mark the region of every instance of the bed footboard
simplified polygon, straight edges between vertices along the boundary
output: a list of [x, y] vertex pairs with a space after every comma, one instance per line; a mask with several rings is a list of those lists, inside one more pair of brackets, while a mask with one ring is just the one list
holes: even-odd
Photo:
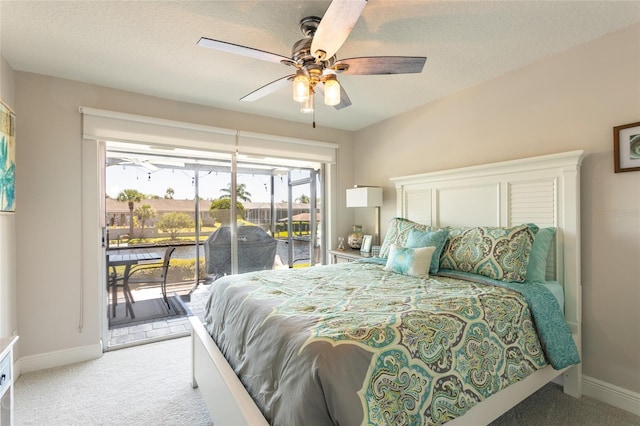
[[192, 329], [192, 384], [194, 388], [198, 387], [213, 421], [216, 426], [231, 425], [235, 426], [246, 425], [256, 426], [261, 425], [268, 426], [268, 423], [210, 336], [209, 336], [199, 318], [194, 315], [189, 318]]
[[564, 372], [566, 370], [554, 370], [551, 366], [547, 366], [522, 380], [511, 385], [502, 391], [489, 397], [481, 403], [473, 407], [462, 416], [446, 423], [451, 426], [472, 424], [479, 425], [484, 425], [488, 424], [508, 411], [542, 387]]

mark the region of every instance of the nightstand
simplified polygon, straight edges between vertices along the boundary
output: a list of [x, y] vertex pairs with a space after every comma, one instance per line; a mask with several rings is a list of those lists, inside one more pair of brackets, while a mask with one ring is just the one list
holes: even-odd
[[18, 339], [18, 335], [0, 339], [0, 426], [9, 426], [13, 425], [13, 383], [14, 379], [13, 366], [13, 346]]
[[371, 257], [370, 253], [364, 253], [359, 251], [359, 250], [348, 248], [344, 250], [328, 250], [328, 252], [331, 257], [331, 263], [335, 264], [338, 263], [350, 262], [361, 259]]

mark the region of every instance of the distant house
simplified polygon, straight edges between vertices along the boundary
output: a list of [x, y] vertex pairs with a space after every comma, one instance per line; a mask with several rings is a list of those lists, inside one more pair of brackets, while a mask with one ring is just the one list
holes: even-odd
[[[143, 205], [148, 205], [157, 211], [157, 216], [146, 221], [145, 227], [154, 228], [164, 214], [175, 212], [186, 213], [195, 220], [195, 200], [159, 199], [144, 199], [134, 205], [134, 210]], [[271, 203], [249, 202], [242, 203], [245, 208], [245, 220], [267, 229], [271, 227]], [[106, 217], [108, 226], [128, 226], [130, 213], [127, 202], [121, 202], [109, 197], [106, 201]], [[209, 214], [209, 210], [212, 200], [199, 200], [200, 219], [202, 226], [214, 226], [213, 219]], [[275, 203], [275, 222], [280, 222], [288, 217], [288, 203]], [[309, 204], [293, 203], [292, 208], [294, 216], [306, 213], [308, 218]]]

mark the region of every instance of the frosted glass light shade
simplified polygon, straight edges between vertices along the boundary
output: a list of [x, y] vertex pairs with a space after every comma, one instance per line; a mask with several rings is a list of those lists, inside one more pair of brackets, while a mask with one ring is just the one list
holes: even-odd
[[293, 97], [294, 101], [299, 102], [306, 102], [309, 98], [310, 93], [309, 88], [309, 78], [302, 71], [298, 70], [295, 77], [293, 81]]
[[306, 100], [302, 103], [301, 110], [302, 113], [309, 114], [314, 112], [314, 92], [310, 90], [307, 100]]
[[340, 94], [341, 90], [340, 85], [335, 76], [330, 76], [333, 78], [328, 78], [324, 83], [324, 101], [326, 105], [330, 106], [334, 106], [340, 104]]
[[382, 206], [382, 188], [378, 187], [358, 187], [347, 189], [346, 196], [346, 207], [375, 207]]

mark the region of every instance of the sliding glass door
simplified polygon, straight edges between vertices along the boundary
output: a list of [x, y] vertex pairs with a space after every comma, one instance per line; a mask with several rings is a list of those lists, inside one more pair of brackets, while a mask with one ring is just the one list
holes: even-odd
[[[324, 215], [322, 214], [323, 168], [321, 164], [284, 159], [244, 158], [232, 154], [106, 141], [105, 182], [105, 234], [108, 255], [135, 253], [149, 253], [161, 258], [167, 247], [174, 247], [169, 264], [165, 287], [168, 295], [188, 302], [190, 294], [202, 283], [208, 284], [224, 275], [265, 269], [305, 267], [321, 263], [322, 229]], [[127, 315], [126, 307], [135, 312], [135, 302], [161, 296], [158, 286], [140, 285], [128, 288], [110, 289], [116, 292], [109, 295], [109, 324], [116, 324]], [[111, 267], [106, 264], [109, 274], [122, 274], [126, 271], [122, 265]]]

